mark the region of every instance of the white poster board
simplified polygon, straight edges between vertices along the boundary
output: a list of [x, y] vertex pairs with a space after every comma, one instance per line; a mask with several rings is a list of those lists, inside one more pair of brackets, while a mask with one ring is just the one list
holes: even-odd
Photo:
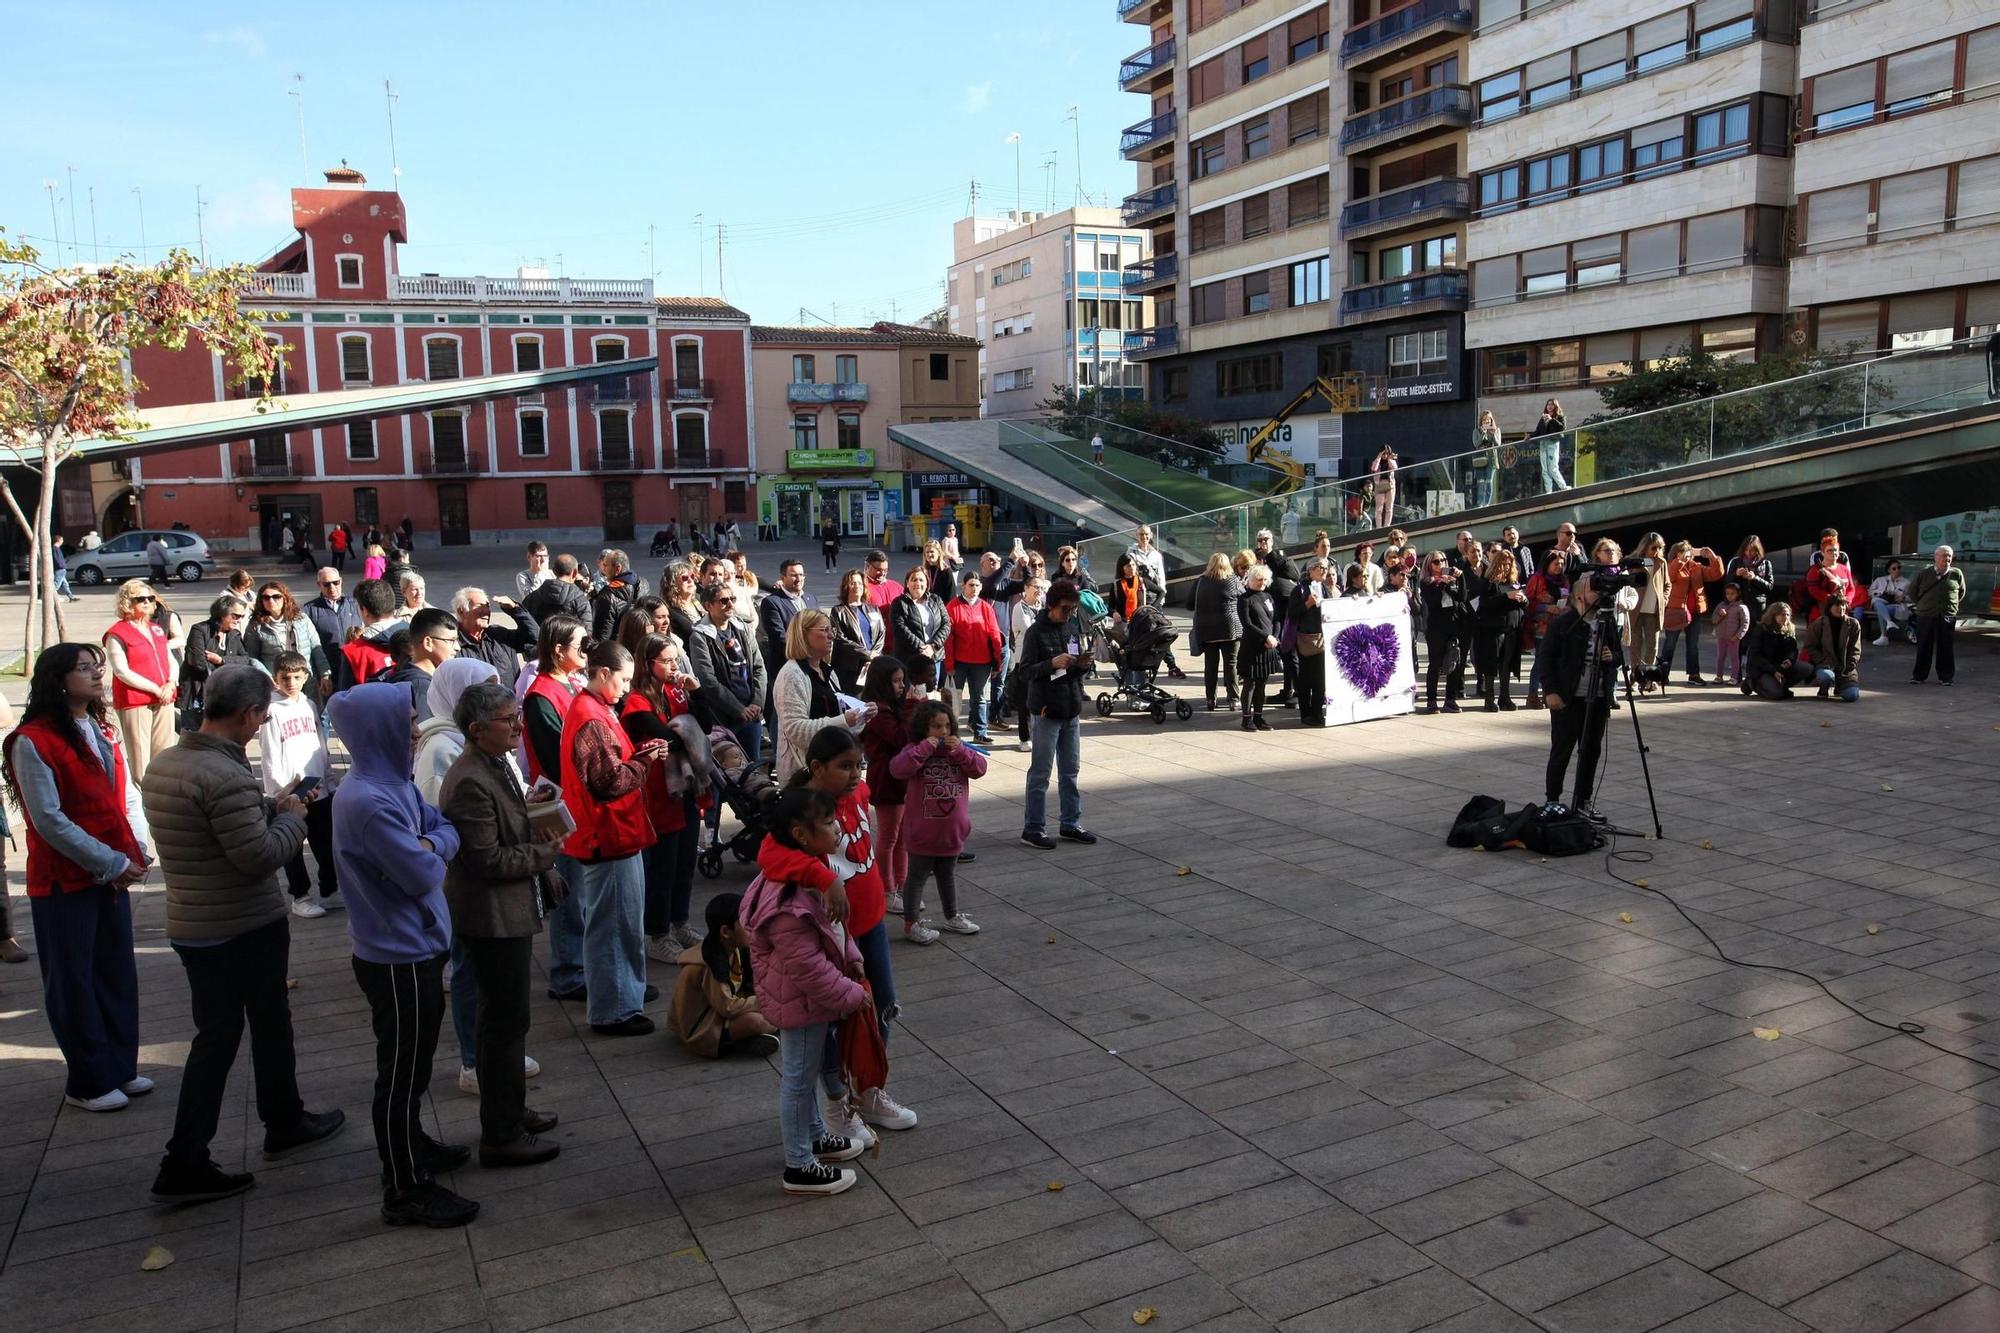
[[1326, 717], [1330, 726], [1410, 713], [1414, 708], [1416, 685], [1412, 619], [1407, 598], [1400, 593], [1368, 598], [1344, 598], [1320, 604], [1326, 647]]

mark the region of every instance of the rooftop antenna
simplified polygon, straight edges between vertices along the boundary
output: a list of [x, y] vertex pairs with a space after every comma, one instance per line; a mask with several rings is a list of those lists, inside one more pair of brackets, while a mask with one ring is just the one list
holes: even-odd
[[976, 178], [970, 180], [967, 210], [967, 217], [976, 217], [980, 192], [980, 185]]
[[56, 183], [52, 180], [45, 179], [45, 189], [48, 194], [51, 212], [52, 236], [55, 264], [60, 267], [61, 260], [60, 251], [61, 241], [57, 205], [57, 194]]
[[148, 264], [148, 256], [143, 199], [143, 194], [140, 186], [136, 185], [130, 190], [137, 200], [140, 238], [141, 238], [140, 259], [142, 265]]
[[394, 107], [399, 98], [393, 91], [390, 80], [384, 79], [384, 85], [392, 163], [392, 191], [399, 185], [401, 173], [396, 146], [394, 116]]
[[311, 170], [308, 150], [304, 104], [303, 75], [295, 72], [292, 78], [293, 87], [288, 91], [288, 96], [295, 99], [300, 141], [303, 179], [310, 179]]
[[1015, 215], [1016, 225], [1020, 223], [1022, 214], [1021, 179], [1021, 145], [1022, 137], [1019, 132], [1011, 132], [1003, 142], [1013, 145], [1015, 152], [1017, 197]]
[[93, 263], [100, 262], [100, 255], [94, 197], [94, 185], [88, 188], [89, 213], [92, 226], [92, 237]]
[[[814, 320], [823, 325], [834, 326], [834, 321], [825, 318], [802, 306], [799, 309], [799, 318], [802, 325], [809, 319]], [[837, 314], [837, 304], [833, 308]]]
[[71, 164], [67, 167], [68, 181], [68, 200], [72, 230], [71, 235], [72, 261], [80, 265], [80, 247], [78, 241], [80, 233], [77, 221], [74, 196], [74, 180], [77, 169]]
[[1083, 157], [1080, 145], [1080, 109], [1078, 104], [1070, 104], [1066, 116], [1072, 125], [1076, 151], [1074, 157], [1076, 168], [1074, 195], [1074, 204], [1081, 205], [1084, 201]]
[[718, 296], [726, 301], [726, 282], [724, 276], [724, 259], [726, 236], [726, 225], [718, 222], [715, 229], [718, 261]]
[[1055, 150], [1050, 150], [1043, 157], [1042, 166], [1047, 176], [1047, 183], [1045, 195], [1046, 207], [1051, 211], [1055, 211], [1056, 175], [1059, 153]]
[[205, 244], [205, 231], [204, 216], [207, 205], [202, 196], [202, 187], [198, 184], [196, 188], [197, 202], [198, 249], [202, 264], [206, 268], [207, 262]]
[[648, 228], [647, 255], [649, 276], [657, 283], [659, 272], [655, 257], [655, 241], [656, 225], [649, 221]]
[[698, 294], [705, 297], [705, 254], [703, 243], [704, 214], [698, 213], [693, 219], [692, 224], [696, 232], [698, 269]]

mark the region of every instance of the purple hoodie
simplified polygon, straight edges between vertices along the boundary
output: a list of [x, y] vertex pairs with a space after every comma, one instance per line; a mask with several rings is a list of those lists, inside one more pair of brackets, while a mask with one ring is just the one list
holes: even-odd
[[[446, 863], [458, 852], [459, 838], [450, 824], [422, 800], [412, 777], [414, 720], [410, 689], [404, 685], [378, 683], [356, 686], [333, 697], [327, 705], [328, 719], [352, 756], [351, 770], [333, 796], [333, 843], [355, 956], [369, 963], [388, 964], [423, 962], [447, 951], [451, 944], [450, 917], [443, 891]], [[433, 849], [426, 851], [418, 839], [428, 839]]]

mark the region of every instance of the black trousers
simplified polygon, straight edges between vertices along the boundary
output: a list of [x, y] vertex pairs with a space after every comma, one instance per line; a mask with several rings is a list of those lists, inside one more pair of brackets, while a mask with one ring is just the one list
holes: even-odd
[[1327, 675], [1326, 656], [1323, 652], [1312, 656], [1298, 655], [1297, 687], [1298, 691], [1297, 702], [1301, 720], [1309, 725], [1324, 725]]
[[[1466, 664], [1473, 663], [1474, 645], [1477, 637], [1475, 625], [1468, 614], [1456, 628], [1453, 635], [1458, 651], [1458, 667], [1454, 673], [1455, 697], [1464, 695], [1464, 676]], [[1478, 680], [1483, 694], [1483, 672]]]
[[[447, 953], [417, 963], [379, 964], [355, 958], [351, 961], [358, 983], [371, 1008], [376, 1045], [377, 1070], [372, 1105], [373, 1128], [388, 1190], [398, 1194], [431, 1183], [431, 1173], [417, 1155], [426, 1137], [420, 1119], [431, 1076], [432, 1063], [444, 1011], [443, 969]], [[506, 1075], [505, 1062], [489, 1067], [482, 1058], [480, 1068], [482, 1092], [489, 1072]], [[518, 1050], [512, 1064], [517, 1077], [523, 1066]]]
[[1497, 689], [1498, 699], [1510, 700], [1510, 681], [1519, 656], [1519, 628], [1503, 626], [1494, 627], [1479, 626], [1473, 643], [1478, 677], [1482, 685], [1482, 699], [1493, 701]]
[[1236, 697], [1237, 689], [1235, 662], [1236, 642], [1231, 641], [1203, 644], [1205, 700], [1211, 704], [1215, 703], [1218, 666], [1222, 674], [1226, 696], [1232, 700]]
[[1463, 663], [1455, 628], [1445, 627], [1437, 630], [1426, 630], [1426, 678], [1427, 702], [1435, 707], [1440, 674], [1445, 677], [1447, 700], [1460, 699], [1463, 689]]
[[1574, 753], [1580, 764], [1575, 790], [1575, 804], [1583, 804], [1591, 801], [1601, 756], [1604, 734], [1609, 718], [1609, 709], [1602, 704], [1591, 707], [1566, 699], [1564, 708], [1550, 710], [1552, 739], [1545, 780], [1545, 797], [1551, 804], [1562, 801], [1569, 766]]
[[1942, 682], [1950, 683], [1955, 675], [1955, 639], [1956, 617], [1939, 615], [1915, 615], [1913, 619], [1915, 627], [1916, 657], [1913, 669], [1913, 680], [1924, 681], [1930, 673], [1934, 657], [1938, 678]]
[[481, 1141], [496, 1147], [521, 1138], [526, 1089], [524, 1067], [525, 1041], [530, 1025], [532, 938], [460, 938], [478, 986], [478, 1015], [476, 1037], [479, 1070]]
[[1260, 717], [1265, 707], [1266, 691], [1271, 659], [1275, 654], [1264, 647], [1262, 642], [1243, 641], [1240, 645], [1236, 664], [1242, 687], [1242, 711], [1245, 717]]
[[700, 814], [695, 799], [690, 795], [682, 797], [684, 821], [682, 829], [658, 835], [654, 845], [644, 853], [645, 884], [643, 930], [649, 936], [666, 934], [674, 925], [687, 923], [690, 912]]
[[[89, 1099], [119, 1088], [136, 1077], [139, 1040], [139, 1007], [129, 891], [101, 884], [29, 899], [48, 1022], [67, 1065], [66, 1095]], [[0, 905], [0, 937], [5, 935], [5, 909]]]
[[[318, 871], [319, 893], [322, 900], [338, 893], [337, 876], [332, 843], [332, 802], [330, 797], [306, 802], [307, 843]], [[308, 896], [311, 886], [303, 848], [284, 866], [291, 898], [300, 899]]]
[[294, 1045], [286, 984], [289, 950], [289, 919], [284, 918], [219, 944], [201, 947], [174, 945], [188, 978], [196, 1031], [188, 1053], [166, 1166], [194, 1170], [209, 1159], [209, 1145], [215, 1135], [228, 1078], [247, 1021], [249, 1029], [258, 1115], [268, 1131], [290, 1129], [305, 1111], [296, 1082]]

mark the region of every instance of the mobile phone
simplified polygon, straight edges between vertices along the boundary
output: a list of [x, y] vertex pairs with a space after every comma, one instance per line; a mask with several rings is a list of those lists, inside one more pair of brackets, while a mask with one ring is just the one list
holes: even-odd
[[312, 792], [320, 783], [321, 779], [317, 776], [304, 776], [294, 786], [290, 794], [302, 801], [307, 800]]

